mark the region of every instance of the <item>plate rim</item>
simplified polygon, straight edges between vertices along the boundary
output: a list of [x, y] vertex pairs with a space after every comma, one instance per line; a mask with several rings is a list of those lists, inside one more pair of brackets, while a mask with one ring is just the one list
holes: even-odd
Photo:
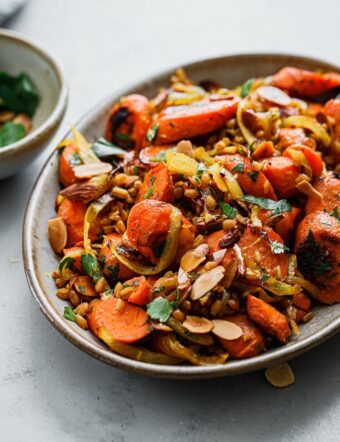
[[[37, 177], [30, 194], [23, 218], [22, 237], [22, 253], [26, 279], [33, 298], [37, 301], [42, 312], [52, 324], [56, 330], [75, 346], [93, 357], [113, 366], [146, 375], [162, 378], [185, 379], [202, 379], [232, 376], [265, 368], [275, 363], [286, 361], [298, 356], [330, 338], [340, 331], [340, 315], [332, 320], [324, 327], [314, 334], [289, 346], [284, 346], [252, 358], [240, 360], [234, 360], [225, 364], [206, 366], [157, 365], [133, 360], [117, 354], [105, 347], [92, 342], [70, 327], [67, 323], [57, 312], [48, 299], [40, 285], [35, 266], [35, 260], [33, 254], [33, 234], [34, 216], [44, 180], [49, 171], [50, 164], [58, 154], [55, 149], [45, 162]], [[227, 58], [243, 59], [248, 57], [261, 58], [265, 57], [276, 58], [289, 57], [301, 62], [308, 62], [321, 64], [331, 69], [339, 71], [339, 67], [324, 60], [296, 54], [278, 53], [268, 53], [238, 53], [215, 57], [201, 59], [182, 65], [184, 69], [191, 67], [197, 67], [201, 64], [209, 62], [218, 62]], [[134, 88], [139, 88], [144, 84], [153, 82], [159, 78], [175, 71], [180, 66], [176, 66], [159, 72], [153, 75], [118, 89], [95, 104], [77, 121], [76, 126], [81, 126], [89, 117], [118, 96]], [[63, 139], [70, 135], [70, 130], [67, 133]]]

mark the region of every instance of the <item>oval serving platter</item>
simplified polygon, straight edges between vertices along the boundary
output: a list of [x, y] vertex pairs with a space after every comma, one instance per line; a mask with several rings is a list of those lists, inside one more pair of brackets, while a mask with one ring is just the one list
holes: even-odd
[[[56, 150], [46, 162], [35, 184], [27, 206], [23, 228], [23, 250], [24, 264], [27, 280], [33, 296], [39, 304], [42, 311], [58, 331], [75, 345], [92, 356], [114, 366], [147, 375], [171, 378], [207, 378], [229, 376], [264, 368], [297, 356], [326, 340], [340, 330], [340, 305], [318, 307], [314, 309], [315, 317], [309, 322], [301, 327], [299, 336], [295, 336], [287, 345], [269, 351], [251, 359], [239, 360], [231, 360], [222, 365], [199, 367], [186, 365], [174, 366], [162, 366], [135, 361], [114, 353], [88, 331], [84, 331], [73, 323], [63, 318], [63, 310], [65, 302], [56, 297], [54, 280], [45, 274], [54, 272], [58, 262], [58, 258], [51, 249], [47, 234], [47, 220], [55, 216], [52, 203], [60, 187], [58, 180], [58, 159]], [[190, 78], [196, 82], [208, 79], [214, 80], [227, 87], [234, 87], [251, 77], [271, 75], [283, 66], [292, 66], [313, 70], [320, 69], [340, 71], [338, 67], [318, 60], [298, 56], [279, 54], [240, 54], [200, 61], [183, 66]], [[101, 102], [83, 117], [76, 126], [90, 142], [104, 134], [105, 121], [111, 105], [123, 95], [131, 93], [139, 93], [150, 97], [154, 95], [159, 88], [168, 82], [169, 77], [176, 69], [171, 69], [124, 90], [120, 90]], [[69, 132], [64, 138], [70, 137]]]

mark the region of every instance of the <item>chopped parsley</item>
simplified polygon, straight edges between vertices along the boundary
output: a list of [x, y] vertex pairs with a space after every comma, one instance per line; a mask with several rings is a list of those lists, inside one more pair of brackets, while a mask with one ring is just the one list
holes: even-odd
[[75, 322], [75, 318], [76, 316], [72, 308], [68, 306], [66, 306], [65, 308], [64, 306], [64, 311], [63, 315], [65, 319]]
[[340, 223], [340, 215], [337, 207], [335, 207], [330, 213], [330, 215], [336, 218], [339, 223]]
[[241, 98], [245, 98], [249, 93], [251, 88], [254, 81], [254, 78], [250, 78], [252, 79], [249, 79], [243, 84], [241, 89], [240, 96]]
[[82, 163], [80, 156], [76, 151], [68, 160], [70, 166], [73, 167]]
[[75, 260], [75, 259], [69, 256], [64, 256], [59, 263], [58, 267], [59, 273], [62, 273], [64, 269], [68, 268], [72, 265]]
[[219, 206], [222, 211], [222, 213], [228, 217], [228, 218], [233, 219], [235, 218], [237, 214], [237, 210], [231, 206], [229, 204], [222, 201], [218, 201]]
[[244, 171], [244, 163], [238, 163], [232, 170], [239, 173], [243, 173]]
[[251, 171], [247, 173], [248, 177], [255, 183], [259, 174], [259, 172], [257, 171]]
[[147, 140], [152, 143], [156, 138], [158, 130], [158, 126], [159, 125], [155, 124], [147, 131], [146, 138]]
[[117, 279], [119, 274], [120, 266], [118, 262], [113, 266], [112, 265], [108, 265], [107, 270], [108, 268], [110, 278], [115, 279]]
[[290, 204], [287, 200], [284, 199], [277, 201], [260, 197], [256, 197], [251, 195], [245, 195], [241, 198], [246, 202], [254, 204], [264, 209], [273, 211], [273, 216], [279, 214], [283, 212], [290, 212], [292, 208]]
[[288, 247], [284, 244], [280, 242], [270, 240], [270, 244], [271, 252], [275, 254], [281, 254], [290, 251]]
[[153, 194], [154, 188], [155, 187], [151, 185], [147, 191], [144, 195], [145, 199], [149, 199]]
[[159, 320], [161, 322], [165, 322], [168, 320], [177, 304], [177, 302], [175, 301], [170, 302], [164, 298], [160, 297], [158, 298], [157, 298], [147, 305], [147, 312], [150, 318]]
[[199, 177], [206, 171], [207, 171], [207, 169], [203, 162], [200, 162], [197, 167], [197, 172], [196, 172]]
[[270, 277], [270, 275], [264, 273], [264, 274], [261, 275], [260, 279], [261, 281], [265, 281], [269, 279]]
[[133, 166], [133, 170], [132, 168], [134, 174], [139, 176], [139, 169], [135, 166]]
[[97, 260], [93, 255], [89, 254], [85, 254], [81, 256], [81, 265], [84, 272], [93, 279], [94, 282], [97, 282], [103, 275], [100, 267]]

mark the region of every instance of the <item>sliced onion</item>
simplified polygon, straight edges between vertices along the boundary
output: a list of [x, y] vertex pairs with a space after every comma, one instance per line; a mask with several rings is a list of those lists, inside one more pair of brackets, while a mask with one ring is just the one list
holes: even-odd
[[236, 115], [238, 125], [242, 133], [242, 134], [246, 141], [248, 145], [249, 146], [256, 142], [258, 140], [257, 139], [249, 130], [244, 124], [243, 122], [243, 118], [242, 114], [244, 110], [248, 107], [248, 100], [244, 99], [239, 102]]
[[302, 277], [289, 276], [286, 278], [286, 282], [293, 284], [297, 284], [303, 288], [310, 294], [314, 297], [316, 297], [319, 293], [319, 289], [313, 284], [309, 281], [305, 279]]
[[89, 144], [83, 135], [74, 127], [72, 127], [72, 132], [74, 139], [75, 142], [78, 147], [78, 153], [81, 159], [84, 164], [99, 162], [101, 162], [100, 160], [91, 149], [91, 144]]
[[282, 127], [289, 127], [293, 126], [297, 128], [301, 128], [310, 130], [314, 135], [317, 140], [323, 143], [325, 147], [329, 146], [331, 142], [331, 138], [323, 126], [316, 121], [314, 117], [299, 115], [291, 116], [287, 118], [282, 121]]

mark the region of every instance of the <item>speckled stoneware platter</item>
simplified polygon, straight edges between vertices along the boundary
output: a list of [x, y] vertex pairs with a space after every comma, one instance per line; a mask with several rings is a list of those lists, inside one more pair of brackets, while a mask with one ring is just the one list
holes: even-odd
[[[24, 265], [29, 286], [42, 311], [58, 331], [76, 346], [93, 356], [111, 365], [148, 375], [171, 378], [208, 378], [234, 375], [263, 368], [299, 355], [324, 341], [340, 330], [340, 305], [319, 307], [315, 309], [315, 317], [308, 323], [300, 327], [300, 334], [292, 339], [288, 344], [250, 359], [229, 361], [223, 365], [200, 367], [186, 365], [174, 366], [163, 366], [134, 361], [113, 353], [101, 342], [88, 331], [84, 331], [74, 324], [63, 318], [63, 309], [66, 303], [56, 297], [54, 281], [44, 273], [52, 273], [57, 266], [58, 258], [53, 252], [48, 241], [47, 232], [47, 220], [55, 216], [54, 201], [60, 187], [58, 181], [58, 159], [56, 151], [47, 161], [33, 189], [26, 211], [23, 230], [23, 245]], [[196, 81], [207, 79], [215, 80], [224, 86], [231, 87], [238, 85], [251, 77], [271, 75], [282, 67], [287, 65], [314, 70], [318, 69], [335, 70], [340, 71], [337, 67], [318, 60], [296, 56], [276, 54], [242, 54], [200, 61], [184, 66], [190, 78]], [[89, 141], [93, 141], [104, 134], [104, 124], [110, 107], [120, 96], [135, 92], [152, 97], [160, 87], [167, 83], [169, 76], [174, 70], [170, 70], [124, 90], [120, 90], [100, 103], [84, 116], [76, 126]]]

